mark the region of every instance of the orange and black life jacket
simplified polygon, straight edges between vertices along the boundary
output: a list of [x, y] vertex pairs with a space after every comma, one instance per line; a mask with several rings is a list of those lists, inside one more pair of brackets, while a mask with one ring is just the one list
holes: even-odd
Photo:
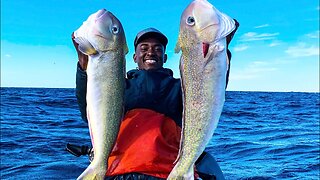
[[150, 71], [142, 70], [132, 70], [127, 73], [127, 77], [125, 95], [125, 108], [126, 114], [121, 124], [119, 134], [114, 148], [109, 158], [108, 163], [109, 168], [107, 174], [109, 176], [134, 172], [150, 175], [161, 178], [166, 178], [172, 169], [178, 153], [179, 147], [182, 118], [182, 100], [180, 80], [173, 78], [173, 72], [169, 69], [162, 68], [157, 70]]
[[179, 149], [179, 145], [181, 133], [181, 128], [170, 118], [164, 115], [148, 109], [135, 109], [128, 112], [121, 124], [119, 133], [114, 147], [108, 160], [108, 167], [107, 176], [114, 176], [122, 174], [133, 173], [133, 172], [145, 174], [161, 178], [167, 178], [174, 165], [173, 163], [176, 159]]
[[126, 87], [125, 94], [125, 112], [129, 111], [133, 109], [142, 108], [149, 109], [157, 112], [163, 114], [172, 119], [181, 127], [182, 121], [182, 113], [183, 109], [182, 100], [182, 95], [181, 84], [180, 79], [176, 79], [173, 77], [173, 73], [170, 69], [162, 68], [157, 70], [132, 70], [127, 73]]
[[[136, 172], [162, 178], [166, 178], [173, 167], [178, 152], [182, 120], [182, 94], [180, 80], [173, 77], [173, 73], [170, 69], [163, 68], [156, 70], [132, 70], [127, 73], [125, 96], [125, 116], [121, 124], [117, 140], [113, 150], [108, 160], [108, 169], [107, 176], [111, 176], [133, 172]], [[77, 98], [83, 120], [86, 120], [86, 73], [78, 67], [77, 73], [76, 90]]]

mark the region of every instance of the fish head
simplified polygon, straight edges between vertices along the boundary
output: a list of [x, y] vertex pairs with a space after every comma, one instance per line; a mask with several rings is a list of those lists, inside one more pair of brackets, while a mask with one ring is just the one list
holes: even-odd
[[102, 9], [89, 16], [87, 20], [83, 24], [75, 33], [75, 39], [79, 44], [79, 50], [88, 55], [104, 52], [111, 51], [116, 51], [123, 50], [123, 54], [128, 54], [128, 49], [125, 36], [124, 30], [122, 25], [120, 21], [110, 12], [104, 9]]
[[214, 40], [216, 33], [217, 35], [218, 28], [213, 28], [213, 27], [218, 25], [219, 23], [219, 19], [216, 13], [212, 8], [213, 6], [205, 0], [196, 0], [189, 4], [189, 5], [185, 10], [182, 15], [181, 22], [180, 20], [180, 25], [181, 29], [185, 29], [190, 32], [194, 32], [192, 33], [197, 36], [201, 41], [205, 42], [209, 42]]
[[176, 49], [176, 53], [182, 48], [187, 46], [192, 47], [196, 44], [203, 45], [203, 52], [206, 54], [208, 51], [209, 45], [219, 41], [227, 36], [235, 27], [235, 23], [233, 19], [222, 13], [206, 0], [193, 0], [187, 7], [183, 12], [181, 16], [180, 23], [180, 30], [178, 43]]

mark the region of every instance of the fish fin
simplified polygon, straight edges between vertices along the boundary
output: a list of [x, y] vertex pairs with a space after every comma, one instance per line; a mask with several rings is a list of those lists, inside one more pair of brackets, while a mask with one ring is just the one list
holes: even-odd
[[[178, 154], [174, 162], [172, 163], [175, 164], [178, 162], [182, 155], [183, 139], [184, 136], [183, 136], [185, 124], [184, 126], [184, 117], [185, 111], [183, 108], [182, 115], [182, 123], [180, 139], [179, 148]], [[181, 83], [182, 97], [183, 105], [185, 102], [185, 91], [184, 93], [185, 89], [184, 82], [184, 78], [182, 75], [181, 79]], [[183, 66], [184, 60], [182, 56], [180, 59], [180, 65], [179, 63], [180, 74], [183, 75], [183, 68], [184, 68]]]
[[214, 50], [217, 52], [221, 52], [225, 50], [226, 46], [221, 43], [218, 42], [214, 44]]
[[80, 37], [76, 37], [75, 40], [79, 45], [78, 48], [78, 50], [87, 55], [94, 55], [98, 53], [93, 46], [86, 38]]
[[[183, 144], [182, 141], [180, 141], [179, 150], [176, 158], [174, 162], [172, 163], [175, 164], [179, 161], [179, 160], [181, 156], [182, 152], [182, 150], [181, 149], [183, 145], [181, 144]], [[181, 137], [182, 139], [182, 136]]]
[[125, 42], [124, 49], [124, 53], [125, 55], [128, 54], [129, 50], [127, 44]]
[[179, 53], [181, 51], [180, 40], [179, 41], [180, 37], [178, 37], [178, 40], [175, 47], [174, 51], [175, 53]]
[[126, 39], [125, 37], [124, 39], [123, 47], [124, 51], [124, 55], [128, 54], [129, 50]]
[[178, 163], [178, 162], [182, 155], [183, 140], [183, 126], [184, 126], [182, 122], [182, 128], [180, 140], [179, 149], [177, 156], [174, 162], [172, 163], [174, 164]]

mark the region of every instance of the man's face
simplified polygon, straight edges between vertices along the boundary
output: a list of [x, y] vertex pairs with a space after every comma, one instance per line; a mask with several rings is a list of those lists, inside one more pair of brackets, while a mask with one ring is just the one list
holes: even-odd
[[149, 38], [142, 40], [137, 46], [135, 52], [133, 56], [134, 60], [138, 65], [139, 69], [150, 70], [155, 70], [163, 67], [163, 65], [166, 61], [167, 60], [167, 56], [164, 51], [164, 47], [160, 42], [160, 41], [154, 38]]

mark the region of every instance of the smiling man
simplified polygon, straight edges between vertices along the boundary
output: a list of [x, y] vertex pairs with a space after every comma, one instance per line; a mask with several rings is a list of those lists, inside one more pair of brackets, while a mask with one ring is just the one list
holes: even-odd
[[[113, 150], [108, 159], [108, 168], [106, 176], [107, 180], [116, 179], [151, 180], [162, 179], [166, 179], [173, 167], [179, 150], [182, 122], [182, 113], [183, 109], [181, 85], [180, 79], [174, 79], [172, 70], [162, 67], [167, 60], [166, 47], [168, 40], [165, 35], [155, 28], [148, 28], [138, 33], [134, 41], [135, 53], [133, 56], [134, 62], [138, 65], [137, 69], [130, 70], [127, 74], [125, 96], [125, 113], [120, 126], [120, 130]], [[77, 43], [73, 40], [79, 59], [77, 71], [76, 86], [76, 94], [82, 117], [87, 123], [86, 106], [86, 85], [87, 81], [86, 68], [89, 59], [79, 51]], [[204, 153], [197, 162], [197, 173], [204, 179], [212, 179], [210, 178], [224, 179], [222, 172], [212, 156]]]
[[135, 49], [135, 53], [133, 57], [134, 61], [138, 64], [138, 68], [140, 69], [149, 70], [153, 69], [153, 70], [162, 68], [167, 59], [167, 55], [165, 53], [165, 48], [168, 42], [167, 38], [159, 31], [156, 29], [152, 28], [148, 28], [138, 33], [135, 39], [134, 43]]

